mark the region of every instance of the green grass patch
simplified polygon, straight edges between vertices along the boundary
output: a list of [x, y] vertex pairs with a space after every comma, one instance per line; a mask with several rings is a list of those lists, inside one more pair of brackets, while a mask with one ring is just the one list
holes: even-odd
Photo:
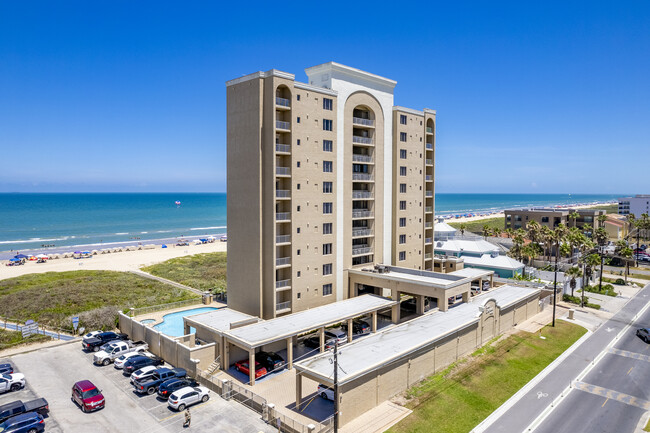
[[606, 295], [609, 296], [614, 297], [618, 296], [618, 293], [611, 284], [603, 284], [600, 288], [597, 284], [592, 286], [588, 285], [584, 286], [584, 290], [588, 292]]
[[199, 290], [210, 291], [214, 293], [224, 292], [226, 289], [226, 270], [227, 256], [225, 252], [210, 253], [198, 254], [171, 259], [158, 264], [143, 268], [142, 270], [151, 274], [177, 282]]
[[484, 225], [488, 225], [490, 229], [495, 228], [500, 228], [503, 232], [505, 225], [505, 221], [504, 217], [498, 217], [494, 218], [490, 218], [474, 221], [464, 223], [456, 222], [448, 222], [453, 228], [460, 229], [461, 224], [466, 224], [466, 232], [470, 232], [482, 235]]
[[5, 330], [6, 329], [0, 329], [0, 350], [8, 349], [8, 348], [31, 343], [47, 341], [51, 339], [51, 337], [45, 335], [39, 334], [35, 334], [23, 339], [21, 332]]
[[85, 271], [51, 272], [39, 274], [30, 274], [10, 279], [0, 280], [0, 316], [21, 321], [32, 319], [47, 326], [71, 329], [71, 317], [80, 316], [80, 326], [89, 329], [114, 329], [118, 311], [130, 307], [136, 308], [186, 300], [197, 297], [195, 293], [130, 273], [111, 271]]
[[640, 274], [630, 274], [629, 276], [630, 278], [634, 278], [641, 279], [650, 280], [650, 275]]
[[467, 433], [502, 404], [586, 332], [584, 328], [562, 321], [558, 321], [555, 328], [548, 326], [541, 330], [546, 339], [540, 339], [540, 333], [533, 334], [520, 332], [496, 343], [491, 350], [483, 351], [465, 361], [428, 378], [419, 385], [412, 388], [407, 396], [411, 399], [407, 405], [414, 412], [388, 431], [392, 433], [428, 433], [432, 432]]
[[[572, 296], [564, 293], [562, 301], [578, 305], [582, 305], [582, 301], [581, 297], [577, 296]], [[585, 296], [584, 299], [584, 306], [588, 308], [591, 308], [599, 310], [602, 307], [598, 304], [590, 303], [588, 302], [589, 298]], [[578, 290], [579, 294], [582, 290]]]

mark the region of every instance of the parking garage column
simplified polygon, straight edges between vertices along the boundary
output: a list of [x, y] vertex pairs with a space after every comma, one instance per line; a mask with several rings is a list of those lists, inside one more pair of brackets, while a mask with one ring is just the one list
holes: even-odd
[[302, 375], [300, 374], [296, 374], [296, 410], [300, 411], [301, 407], [302, 393]]
[[353, 319], [348, 319], [347, 322], [347, 334], [348, 342], [352, 342], [353, 334]]
[[377, 311], [373, 311], [371, 314], [371, 319], [372, 317], [371, 324], [371, 330], [373, 333], [377, 332]]
[[439, 310], [443, 312], [446, 312], [448, 309], [448, 299], [446, 298], [438, 298], [437, 301]]
[[398, 303], [391, 308], [391, 319], [392, 323], [396, 324], [399, 323], [400, 319], [400, 305], [399, 301], [401, 297], [401, 296], [400, 292], [392, 288], [391, 292], [391, 296], [394, 301], [398, 301]]
[[424, 295], [415, 295], [416, 301], [416, 314], [419, 315], [423, 315], [425, 311], [425, 299]]
[[255, 383], [255, 376], [256, 372], [255, 363], [255, 350], [254, 348], [249, 350], [249, 383], [252, 387]]
[[229, 368], [229, 352], [230, 344], [228, 340], [224, 336], [223, 341], [223, 368], [226, 372]]
[[325, 348], [324, 349], [325, 342], [324, 333], [325, 329], [324, 327], [320, 327], [318, 333], [319, 331], [319, 342], [320, 352], [324, 352]]
[[490, 275], [490, 289], [494, 288], [494, 273], [493, 273], [491, 274]]
[[470, 296], [470, 292], [468, 291], [463, 293], [462, 294], [462, 299], [464, 303], [465, 303], [469, 302]]
[[286, 341], [287, 341], [287, 361], [288, 369], [291, 370], [293, 366], [293, 337], [289, 337]]

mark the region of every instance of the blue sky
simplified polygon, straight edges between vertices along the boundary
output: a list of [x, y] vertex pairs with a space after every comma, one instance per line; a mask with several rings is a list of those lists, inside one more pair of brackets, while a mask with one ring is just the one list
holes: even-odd
[[601, 193], [648, 193], [648, 139], [650, 131], [650, 2], [643, 1], [618, 2], [429, 2], [423, 3], [339, 2], [228, 2], [136, 2], [130, 1], [0, 2], [0, 191], [226, 191], [225, 81], [248, 73], [274, 68], [296, 74], [298, 81], [305, 81], [304, 68], [332, 60], [397, 80], [394, 103], [413, 108], [434, 108], [438, 113], [436, 168], [436, 192]]

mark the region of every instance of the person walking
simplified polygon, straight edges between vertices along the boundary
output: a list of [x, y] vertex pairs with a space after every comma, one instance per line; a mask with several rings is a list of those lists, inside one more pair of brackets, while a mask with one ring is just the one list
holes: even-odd
[[191, 421], [191, 415], [189, 407], [188, 407], [185, 412], [185, 419], [184, 428], [186, 428], [190, 427]]

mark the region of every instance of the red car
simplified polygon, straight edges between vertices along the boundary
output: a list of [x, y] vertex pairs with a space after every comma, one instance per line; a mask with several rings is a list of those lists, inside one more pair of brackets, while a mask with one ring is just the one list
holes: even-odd
[[[250, 373], [248, 360], [242, 360], [235, 363], [235, 368], [239, 371], [247, 375], [251, 374]], [[255, 377], [256, 379], [267, 374], [266, 368], [260, 365], [260, 363], [256, 361], [255, 364]]]
[[101, 392], [93, 383], [88, 380], [84, 380], [75, 383], [72, 388], [72, 395], [71, 400], [80, 406], [83, 412], [90, 412], [101, 409], [105, 407], [105, 399]]

